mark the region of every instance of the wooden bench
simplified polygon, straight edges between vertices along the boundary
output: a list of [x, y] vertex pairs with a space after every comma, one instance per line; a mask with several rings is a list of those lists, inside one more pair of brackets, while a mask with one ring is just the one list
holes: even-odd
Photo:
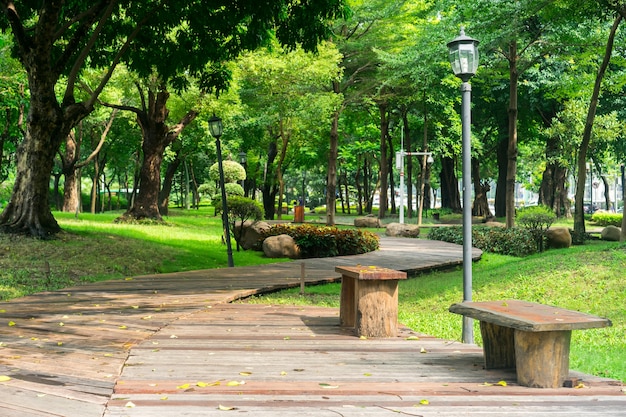
[[610, 320], [585, 313], [529, 302], [514, 300], [484, 302], [465, 302], [452, 305], [448, 311], [479, 320], [484, 347], [485, 369], [510, 368], [516, 369], [518, 383], [527, 387], [557, 388], [562, 386], [569, 373], [569, 358], [571, 334], [572, 330], [611, 326]]
[[399, 271], [371, 266], [355, 266], [351, 267], [336, 267], [335, 271], [342, 275], [342, 281], [340, 305], [340, 326], [354, 329], [357, 336], [372, 337], [393, 337], [397, 336], [398, 298], [398, 279], [407, 279], [407, 273]]

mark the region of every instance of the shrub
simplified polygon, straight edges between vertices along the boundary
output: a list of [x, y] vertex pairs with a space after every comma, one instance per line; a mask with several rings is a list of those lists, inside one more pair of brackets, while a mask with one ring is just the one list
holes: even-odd
[[549, 228], [556, 219], [556, 214], [549, 207], [541, 205], [522, 208], [516, 214], [517, 222], [523, 227], [529, 230], [535, 240], [539, 251], [542, 252], [544, 247], [544, 242], [546, 238], [546, 233]]
[[[506, 228], [498, 227], [483, 226], [472, 228], [472, 245], [486, 252], [515, 256], [520, 257], [527, 256], [537, 252], [537, 247], [534, 239], [531, 233], [527, 230], [523, 228]], [[463, 230], [462, 226], [432, 228], [427, 238], [434, 240], [439, 240], [462, 245], [463, 243]]]
[[591, 221], [595, 223], [600, 226], [607, 226], [612, 225], [617, 227], [621, 227], [622, 219], [622, 213], [599, 212], [595, 212], [591, 217]]
[[341, 230], [335, 227], [303, 225], [279, 224], [271, 226], [269, 230], [264, 233], [261, 240], [267, 237], [283, 234], [287, 234], [293, 238], [299, 247], [302, 258], [329, 257], [340, 255], [351, 255], [365, 253], [378, 249], [379, 245], [379, 240], [377, 236], [371, 232], [351, 229]]
[[229, 196], [227, 199], [228, 219], [231, 233], [235, 239], [238, 252], [240, 248], [240, 243], [243, 233], [243, 227], [236, 230], [235, 226], [237, 222], [241, 222], [242, 226], [246, 220], [253, 220], [257, 221], [262, 219], [264, 215], [264, 211], [261, 203], [249, 198], [237, 196]]

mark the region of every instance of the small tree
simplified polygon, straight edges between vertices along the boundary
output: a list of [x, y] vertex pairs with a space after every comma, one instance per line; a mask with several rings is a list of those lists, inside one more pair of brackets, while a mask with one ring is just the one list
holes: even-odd
[[[230, 226], [230, 230], [236, 242], [236, 248], [238, 252], [240, 249], [240, 242], [243, 236], [244, 224], [247, 220], [251, 220], [258, 221], [262, 219], [264, 215], [262, 204], [252, 199], [240, 196], [230, 195], [227, 198], [228, 219]], [[235, 226], [239, 221], [242, 227], [236, 228]]]
[[547, 206], [540, 205], [525, 208], [518, 211], [517, 216], [517, 220], [520, 225], [530, 231], [537, 244], [538, 251], [542, 253], [544, 246], [544, 242], [546, 238], [546, 233], [556, 218], [556, 214]]

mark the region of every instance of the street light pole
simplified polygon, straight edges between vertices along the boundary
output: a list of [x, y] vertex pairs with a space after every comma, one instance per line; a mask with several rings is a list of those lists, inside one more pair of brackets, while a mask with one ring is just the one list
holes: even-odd
[[219, 180], [221, 190], [222, 210], [222, 221], [225, 241], [227, 247], [228, 267], [234, 267], [234, 264], [228, 218], [228, 211], [225, 187], [225, 182], [220, 138], [223, 131], [222, 119], [214, 115], [209, 120], [209, 128], [216, 141], [216, 149], [218, 162]]
[[[396, 153], [396, 167], [400, 172], [400, 205], [399, 222], [404, 225], [404, 156], [423, 156], [425, 159], [425, 163], [422, 165], [431, 164], [435, 161], [432, 156], [432, 152], [406, 152], [402, 149]], [[422, 196], [419, 208], [419, 219], [418, 225], [421, 225], [421, 213], [423, 202], [423, 196]], [[423, 183], [421, 189], [423, 194]], [[409, 204], [413, 204], [410, 201]], [[423, 179], [423, 172], [422, 177]]]
[[[462, 100], [461, 112], [462, 128], [463, 214], [463, 302], [472, 301], [472, 224], [471, 201], [471, 89], [469, 81], [476, 72], [478, 65], [478, 41], [465, 35], [463, 27], [461, 28], [459, 36], [447, 44], [449, 51], [450, 62], [454, 73], [462, 82], [461, 88]], [[472, 319], [464, 316], [463, 321], [462, 339], [464, 343], [474, 344]]]

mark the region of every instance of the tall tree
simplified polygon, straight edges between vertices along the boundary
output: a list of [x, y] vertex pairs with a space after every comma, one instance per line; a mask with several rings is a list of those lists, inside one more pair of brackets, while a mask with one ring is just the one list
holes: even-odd
[[[306, 48], [314, 48], [318, 41], [329, 37], [328, 21], [346, 11], [342, 0], [328, 0], [316, 2], [303, 2], [295, 0], [277, 0], [270, 2], [258, 2], [254, 0], [235, 0], [227, 7], [215, 6], [213, 2], [198, 0], [173, 1], [155, 0], [141, 2], [123, 3], [112, 0], [29, 3], [2, 0], [1, 29], [10, 28], [15, 38], [17, 56], [27, 72], [31, 97], [25, 137], [17, 154], [17, 174], [11, 199], [0, 217], [0, 228], [6, 232], [28, 234], [42, 238], [50, 237], [61, 229], [50, 211], [48, 200], [48, 183], [55, 156], [61, 144], [76, 124], [94, 110], [95, 103], [118, 63], [124, 62], [141, 76], [147, 76], [155, 70], [164, 79], [173, 81], [183, 87], [187, 76], [197, 76], [205, 89], [225, 87], [224, 72], [214, 66], [206, 66], [210, 62], [219, 64], [237, 55], [240, 51], [255, 48], [270, 39], [274, 30], [278, 39], [292, 46], [301, 41]], [[75, 88], [83, 71], [90, 66], [104, 68], [102, 78], [88, 97], [82, 100], [76, 95]]]

